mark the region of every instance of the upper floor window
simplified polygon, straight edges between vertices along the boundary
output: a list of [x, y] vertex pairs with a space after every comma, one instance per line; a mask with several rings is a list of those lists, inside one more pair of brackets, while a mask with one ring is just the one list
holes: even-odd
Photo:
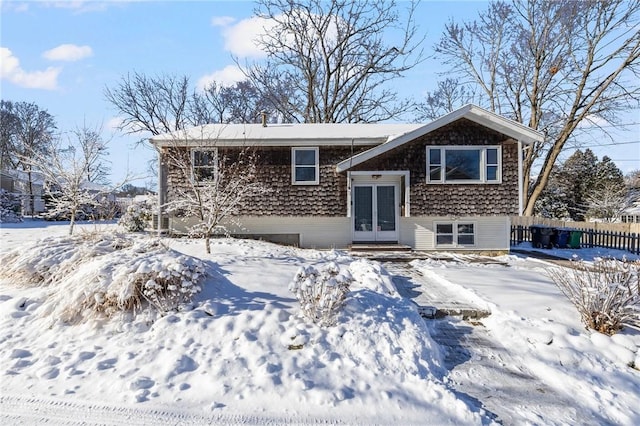
[[294, 148], [292, 150], [292, 184], [305, 185], [319, 184], [319, 150], [317, 147], [313, 148]]
[[469, 146], [450, 146], [434, 147], [427, 147], [427, 182], [432, 183], [501, 183], [501, 148], [494, 146], [481, 147]]
[[191, 151], [192, 161], [192, 176], [194, 181], [197, 182], [213, 181], [216, 177], [218, 164], [218, 153], [216, 148], [209, 149], [194, 149]]

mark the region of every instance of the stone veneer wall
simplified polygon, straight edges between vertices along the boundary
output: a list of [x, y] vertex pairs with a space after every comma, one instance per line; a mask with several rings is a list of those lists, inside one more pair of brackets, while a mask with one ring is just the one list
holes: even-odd
[[[468, 120], [462, 119], [400, 147], [359, 165], [352, 170], [409, 170], [411, 177], [410, 197], [412, 216], [476, 216], [517, 215], [519, 206], [518, 199], [518, 153], [517, 142], [507, 137]], [[502, 145], [502, 184], [426, 184], [426, 145]]]

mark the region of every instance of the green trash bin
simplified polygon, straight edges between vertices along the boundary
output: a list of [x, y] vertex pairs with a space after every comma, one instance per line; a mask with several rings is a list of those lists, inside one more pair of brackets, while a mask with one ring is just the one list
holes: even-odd
[[578, 230], [572, 230], [570, 233], [569, 243], [569, 247], [572, 249], [577, 249], [581, 248], [581, 243], [582, 231]]

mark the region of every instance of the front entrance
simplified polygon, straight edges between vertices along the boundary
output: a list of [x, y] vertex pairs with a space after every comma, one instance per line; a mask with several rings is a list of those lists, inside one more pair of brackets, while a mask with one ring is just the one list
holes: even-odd
[[375, 242], [398, 241], [399, 191], [399, 185], [386, 183], [378, 184], [355, 184], [352, 188], [353, 211], [352, 218], [353, 240], [363, 242]]

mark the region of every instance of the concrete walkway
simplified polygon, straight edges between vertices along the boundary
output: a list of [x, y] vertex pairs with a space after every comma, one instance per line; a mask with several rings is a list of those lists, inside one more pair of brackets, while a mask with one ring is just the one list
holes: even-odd
[[488, 316], [490, 312], [474, 304], [459, 294], [434, 280], [430, 279], [406, 262], [382, 261], [384, 268], [392, 275], [393, 282], [401, 295], [416, 304], [421, 315], [425, 318], [440, 318], [446, 316], [455, 316], [464, 319], [476, 319]]
[[[595, 418], [572, 407], [571, 401], [550, 387], [525, 365], [520, 364], [518, 358], [514, 357], [507, 348], [493, 338], [478, 319], [490, 314], [432, 278], [424, 275], [405, 261], [389, 261], [381, 260], [382, 264], [390, 274], [400, 294], [417, 305], [433, 339], [441, 347], [444, 357], [444, 365], [449, 371], [447, 378], [458, 395], [471, 406], [483, 409], [494, 422], [507, 425], [526, 424], [565, 425], [569, 424], [594, 425], [602, 424], [603, 419]], [[553, 420], [548, 417], [549, 411], [555, 413]]]

